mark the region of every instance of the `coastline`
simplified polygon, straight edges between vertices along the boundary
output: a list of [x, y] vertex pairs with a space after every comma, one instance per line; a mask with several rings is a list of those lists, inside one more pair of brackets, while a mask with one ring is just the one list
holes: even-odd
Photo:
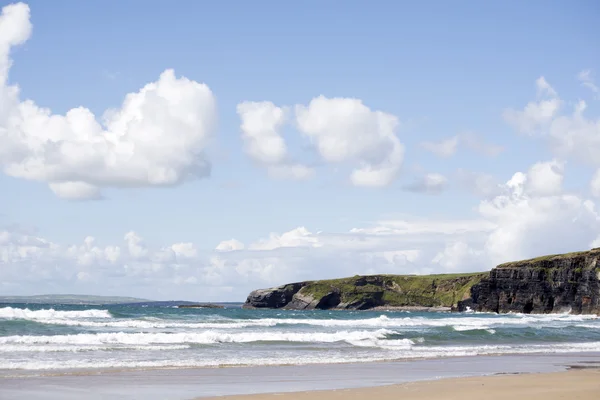
[[[369, 396], [387, 396], [387, 389], [397, 398], [399, 393], [395, 387], [428, 387], [434, 382], [458, 382], [462, 379], [472, 379], [476, 382], [484, 377], [504, 376], [508, 378], [563, 373], [569, 369], [578, 369], [565, 375], [567, 382], [573, 381], [572, 377], [584, 374], [587, 380], [590, 368], [600, 369], [600, 352], [588, 353], [542, 354], [456, 357], [407, 361], [360, 363], [218, 368], [152, 369], [118, 370], [97, 370], [45, 371], [37, 371], [33, 374], [0, 378], [0, 397], [4, 400], [59, 400], [82, 399], [91, 400], [111, 398], [126, 400], [142, 399], [151, 400], [223, 399], [227, 396], [242, 400], [257, 400], [283, 393], [289, 399], [307, 400], [320, 399], [318, 392], [327, 394], [322, 399], [344, 392], [340, 398], [360, 399]], [[599, 375], [595, 375], [595, 381], [600, 382]], [[600, 388], [596, 386], [596, 397]], [[517, 394], [515, 398], [525, 398]], [[550, 379], [552, 383], [559, 381]]]
[[600, 391], [600, 368], [580, 368], [561, 372], [547, 373], [536, 373], [459, 378], [454, 378], [416, 382], [388, 386], [320, 391], [313, 391], [232, 396], [224, 396], [209, 398], [199, 398], [195, 400], [263, 400], [270, 399], [274, 396], [283, 396], [287, 400], [318, 400], [341, 399], [359, 400], [376, 398], [380, 400], [395, 400], [400, 398], [414, 400], [436, 400], [440, 399], [449, 400], [504, 400], [508, 398], [521, 398], [531, 400], [556, 400], [568, 398], [574, 398], [582, 400], [596, 400]]

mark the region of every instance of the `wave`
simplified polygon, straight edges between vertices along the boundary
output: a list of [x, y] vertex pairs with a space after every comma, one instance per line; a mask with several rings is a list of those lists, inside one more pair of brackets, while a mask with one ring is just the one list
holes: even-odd
[[107, 351], [137, 350], [142, 351], [157, 351], [178, 350], [189, 349], [191, 345], [106, 345], [98, 346], [88, 345], [2, 345], [0, 348], [0, 353], [41, 352], [41, 353], [52, 352], [72, 352]]
[[62, 321], [74, 319], [89, 318], [94, 318], [103, 319], [112, 317], [108, 310], [93, 309], [76, 311], [61, 311], [50, 309], [33, 310], [8, 307], [0, 308], [0, 318], [5, 319], [15, 319], [30, 320], [42, 322], [51, 321]]
[[[205, 322], [186, 322], [155, 319], [112, 319], [104, 321], [93, 321], [82, 317], [70, 319], [64, 316], [55, 318], [49, 313], [36, 316], [35, 321], [39, 323], [71, 326], [105, 328], [167, 329], [172, 328], [199, 329], [234, 329], [258, 327], [270, 327], [290, 325], [304, 325], [329, 328], [386, 328], [390, 329], [407, 328], [452, 327], [456, 330], [486, 330], [490, 331], [498, 327], [522, 327], [526, 326], [537, 327], [547, 327], [571, 325], [586, 322], [600, 321], [596, 315], [570, 315], [562, 314], [532, 315], [516, 314], [501, 316], [462, 316], [439, 318], [415, 317], [393, 318], [383, 315], [373, 318], [340, 320], [342, 319], [267, 318], [252, 320], [230, 319], [226, 318]], [[93, 318], [98, 318], [101, 312], [104, 319], [109, 313], [104, 310], [89, 310], [76, 313], [96, 312]], [[600, 327], [600, 322], [597, 326], [592, 323], [585, 327]]]
[[226, 333], [213, 331], [178, 333], [105, 333], [43, 336], [14, 336], [0, 337], [0, 345], [13, 344], [67, 344], [90, 345], [113, 344], [145, 345], [154, 344], [207, 344], [232, 343], [271, 342], [331, 343], [345, 341], [346, 342], [371, 339], [383, 339], [390, 335], [398, 334], [396, 332], [384, 329], [373, 331], [342, 331], [331, 333], [320, 332], [306, 333], [280, 332], [254, 332]]
[[254, 366], [277, 365], [298, 365], [321, 364], [354, 363], [381, 361], [393, 361], [420, 358], [435, 358], [465, 356], [496, 355], [513, 354], [570, 353], [600, 351], [600, 342], [534, 345], [494, 345], [434, 346], [410, 347], [402, 340], [393, 344], [384, 352], [377, 352], [367, 355], [345, 354], [325, 354], [289, 356], [282, 356], [277, 354], [267, 357], [241, 357], [229, 356], [205, 357], [201, 355], [187, 359], [175, 358], [156, 360], [147, 360], [114, 358], [97, 360], [93, 359], [72, 359], [68, 360], [46, 359], [42, 360], [22, 359], [16, 360], [0, 359], [0, 370], [13, 370], [17, 369], [30, 370], [89, 369], [131, 368], [177, 368], [200, 367]]
[[229, 367], [260, 366], [293, 365], [334, 364], [347, 363], [357, 363], [381, 361], [387, 359], [376, 356], [367, 357], [345, 356], [327, 357], [319, 356], [304, 356], [250, 359], [246, 358], [217, 360], [206, 359], [162, 360], [120, 360], [116, 359], [108, 360], [72, 360], [58, 361], [54, 360], [18, 361], [0, 360], [0, 370], [61, 370], [131, 368], [141, 369], [160, 368]]

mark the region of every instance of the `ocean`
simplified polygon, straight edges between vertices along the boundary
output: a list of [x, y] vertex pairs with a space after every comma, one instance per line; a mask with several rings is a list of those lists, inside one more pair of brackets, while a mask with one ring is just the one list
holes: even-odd
[[125, 369], [216, 367], [358, 363], [483, 355], [580, 353], [600, 351], [600, 319], [594, 315], [551, 314], [547, 315], [424, 312], [392, 311], [312, 311], [248, 310], [237, 307], [222, 309], [208, 309], [121, 305], [95, 306], [27, 304], [5, 304], [0, 307], [0, 376], [16, 376], [47, 371], [75, 370], [94, 371], [114, 368]]

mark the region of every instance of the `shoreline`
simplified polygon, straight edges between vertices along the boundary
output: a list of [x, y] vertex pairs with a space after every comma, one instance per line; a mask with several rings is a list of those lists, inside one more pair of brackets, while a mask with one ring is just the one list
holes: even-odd
[[363, 400], [375, 398], [382, 400], [408, 399], [413, 400], [478, 400], [482, 399], [491, 400], [504, 400], [508, 398], [535, 400], [556, 400], [568, 398], [576, 398], [582, 400], [596, 400], [600, 392], [600, 368], [596, 367], [585, 368], [571, 368], [567, 371], [548, 373], [499, 374], [477, 377], [450, 378], [406, 383], [386, 386], [318, 391], [312, 391], [209, 397], [199, 397], [193, 400], [266, 400], [276, 396], [284, 396], [286, 400], [323, 400], [336, 399]]
[[295, 393], [321, 391], [333, 391], [330, 393], [352, 393], [356, 390], [378, 390], [391, 386], [432, 382], [447, 379], [480, 378], [486, 376], [512, 376], [523, 374], [542, 374], [562, 372], [567, 370], [588, 371], [592, 368], [600, 368], [600, 352], [588, 353], [575, 353], [455, 357], [435, 359], [387, 362], [307, 365], [228, 368], [206, 368], [82, 371], [78, 374], [73, 370], [67, 375], [56, 375], [59, 371], [45, 371], [56, 374], [49, 376], [39, 376], [43, 371], [31, 371], [37, 375], [0, 378], [0, 397], [4, 400], [60, 400], [81, 399], [84, 392], [86, 400], [113, 398], [124, 400], [144, 399], [149, 400], [181, 400], [221, 398], [225, 396], [243, 396], [238, 399], [258, 400], [262, 398], [246, 396], [272, 396], [277, 393], [286, 393], [286, 398], [295, 399]]

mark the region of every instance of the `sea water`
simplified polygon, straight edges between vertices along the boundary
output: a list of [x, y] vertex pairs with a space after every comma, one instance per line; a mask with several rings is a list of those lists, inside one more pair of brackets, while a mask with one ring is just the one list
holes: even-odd
[[600, 351], [600, 319], [594, 315], [549, 314], [545, 315], [425, 312], [248, 310], [235, 307], [213, 309], [117, 305], [105, 306], [6, 304], [0, 307], [0, 376], [14, 376], [15, 372], [40, 371], [120, 369], [210, 367], [355, 363], [482, 355], [579, 353]]

